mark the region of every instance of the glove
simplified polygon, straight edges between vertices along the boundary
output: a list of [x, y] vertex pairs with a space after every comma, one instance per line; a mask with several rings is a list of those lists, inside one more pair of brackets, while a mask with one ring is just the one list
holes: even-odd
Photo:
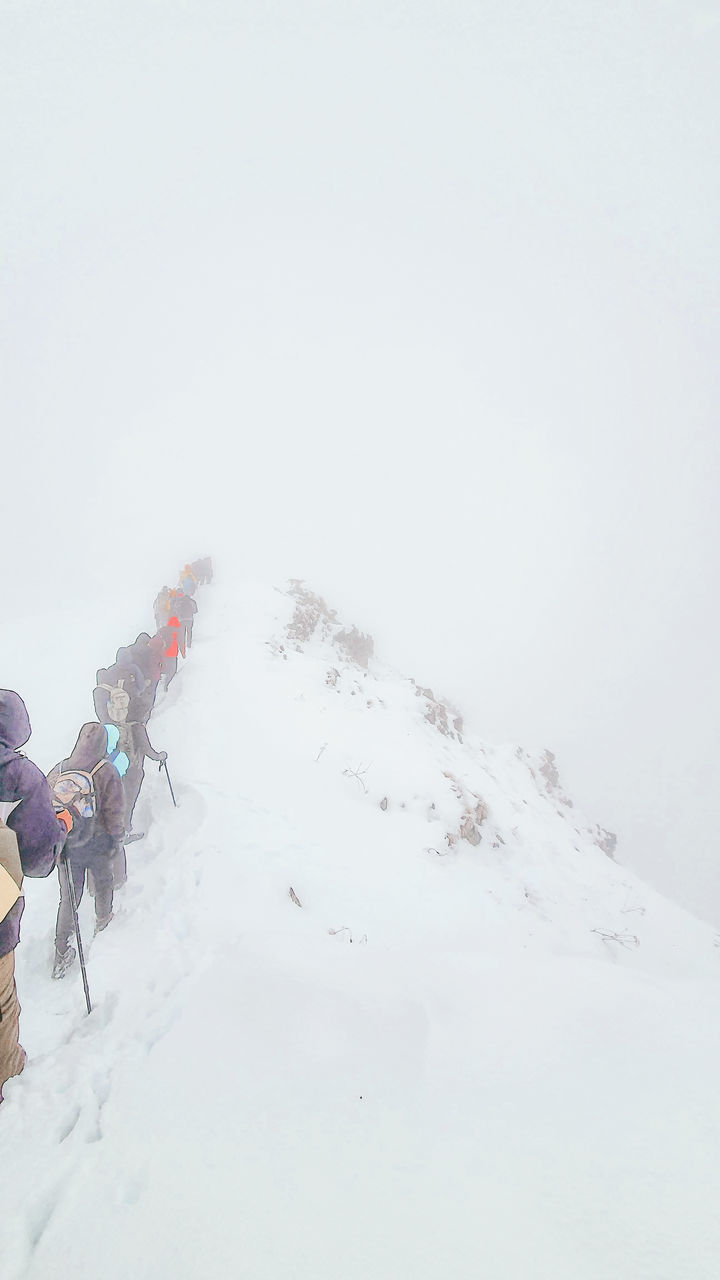
[[69, 834], [73, 827], [73, 820], [71, 814], [67, 809], [64, 809], [56, 813], [56, 817], [61, 824], [65, 827], [66, 834]]
[[159, 759], [161, 764], [163, 764], [167, 761], [168, 753], [165, 751], [161, 751], [159, 754]]

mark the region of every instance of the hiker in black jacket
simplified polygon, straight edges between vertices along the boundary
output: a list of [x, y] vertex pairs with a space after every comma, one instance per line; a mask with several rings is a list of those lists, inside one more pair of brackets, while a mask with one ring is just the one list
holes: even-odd
[[145, 678], [145, 688], [136, 709], [142, 709], [139, 717], [143, 722], [147, 721], [153, 708], [162, 671], [162, 647], [161, 643], [154, 644], [148, 633], [143, 632], [139, 634], [134, 644], [128, 648], [128, 652], [133, 662], [140, 670]]
[[128, 836], [133, 837], [132, 826], [133, 813], [144, 779], [144, 760], [148, 758], [159, 763], [164, 763], [167, 759], [167, 751], [157, 752], [150, 742], [145, 724], [138, 722], [127, 722], [117, 726], [120, 731], [118, 746], [128, 756], [129, 766], [122, 780], [125, 803], [125, 829]]
[[176, 603], [176, 615], [180, 623], [179, 640], [180, 646], [190, 648], [192, 643], [193, 622], [199, 606], [191, 595], [181, 594]]
[[146, 677], [137, 663], [133, 661], [130, 650], [126, 647], [121, 647], [117, 652], [116, 661], [110, 668], [97, 670], [97, 686], [93, 694], [94, 707], [98, 720], [102, 723], [115, 719], [114, 715], [108, 712], [108, 704], [112, 697], [110, 689], [121, 687], [129, 697], [128, 714], [132, 719], [141, 719], [145, 711], [145, 697]]
[[[112, 857], [123, 836], [125, 807], [121, 778], [107, 756], [108, 738], [103, 724], [88, 723], [82, 726], [71, 755], [56, 766], [48, 776], [49, 787], [63, 787], [58, 781], [60, 775], [73, 771], [90, 774], [93, 789], [95, 811], [93, 817], [76, 816], [67, 847], [67, 858], [77, 903], [82, 899], [87, 871], [92, 873], [95, 889], [96, 932], [105, 928], [112, 918], [113, 894]], [[54, 977], [61, 978], [75, 957], [75, 949], [69, 945], [69, 938], [74, 926], [73, 914], [64, 869], [60, 877], [60, 903], [56, 925]]]

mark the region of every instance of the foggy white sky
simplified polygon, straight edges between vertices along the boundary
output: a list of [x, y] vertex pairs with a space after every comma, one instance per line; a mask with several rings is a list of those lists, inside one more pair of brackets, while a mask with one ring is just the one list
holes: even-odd
[[[720, 273], [720, 5], [715, 1], [460, 0], [194, 1], [50, 4], [0, 2], [3, 503], [9, 612], [48, 607], [80, 563], [79, 582], [135, 601], [138, 582], [161, 582], [181, 558], [213, 550], [223, 577], [308, 578], [347, 616], [374, 633], [380, 655], [454, 696], [483, 736], [555, 748], [564, 781], [591, 816], [619, 831], [621, 859], [720, 925], [718, 679], [718, 376]], [[46, 632], [28, 637], [39, 663], [49, 662]], [[57, 637], [57, 661], [73, 637]]]

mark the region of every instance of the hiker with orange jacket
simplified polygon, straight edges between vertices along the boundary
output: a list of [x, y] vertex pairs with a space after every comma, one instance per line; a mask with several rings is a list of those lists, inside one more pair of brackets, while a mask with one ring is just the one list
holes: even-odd
[[163, 669], [164, 689], [167, 691], [169, 685], [177, 672], [178, 662], [178, 653], [185, 657], [185, 648], [180, 643], [179, 638], [180, 622], [176, 615], [172, 615], [169, 619], [168, 624], [157, 633], [162, 636], [166, 646], [163, 650]]
[[179, 574], [179, 586], [182, 592], [190, 596], [194, 595], [197, 588], [197, 579], [190, 565], [186, 564]]
[[168, 617], [168, 609], [170, 602], [170, 590], [168, 586], [164, 586], [156, 597], [153, 606], [153, 610], [157, 629], [166, 624]]

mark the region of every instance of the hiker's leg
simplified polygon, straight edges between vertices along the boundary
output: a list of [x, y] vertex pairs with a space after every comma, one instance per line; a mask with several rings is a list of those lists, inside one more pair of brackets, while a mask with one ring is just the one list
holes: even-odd
[[88, 856], [89, 864], [92, 869], [96, 887], [95, 904], [96, 919], [98, 924], [105, 924], [112, 914], [113, 896], [113, 881], [112, 854], [115, 843], [111, 837], [103, 835], [95, 838]]
[[6, 955], [0, 958], [0, 1103], [2, 1099], [2, 1088], [7, 1080], [21, 1073], [25, 1064], [26, 1054], [18, 1042], [20, 1005], [18, 1001], [14, 975], [14, 962], [15, 954], [13, 949]]
[[[64, 954], [67, 949], [70, 935], [74, 930], [74, 922], [71, 902], [68, 890], [64, 860], [58, 868], [60, 887], [60, 899], [56, 927], [55, 943], [56, 949], [60, 954]], [[81, 901], [84, 887], [85, 875], [85, 862], [77, 857], [74, 861], [71, 855], [69, 863], [77, 904]]]
[[113, 885], [114, 890], [120, 889], [127, 881], [127, 861], [125, 848], [123, 844], [120, 844], [112, 855], [110, 860]]
[[128, 768], [122, 780], [125, 804], [125, 830], [129, 833], [131, 829], [134, 808], [144, 779], [143, 765], [132, 763]]

